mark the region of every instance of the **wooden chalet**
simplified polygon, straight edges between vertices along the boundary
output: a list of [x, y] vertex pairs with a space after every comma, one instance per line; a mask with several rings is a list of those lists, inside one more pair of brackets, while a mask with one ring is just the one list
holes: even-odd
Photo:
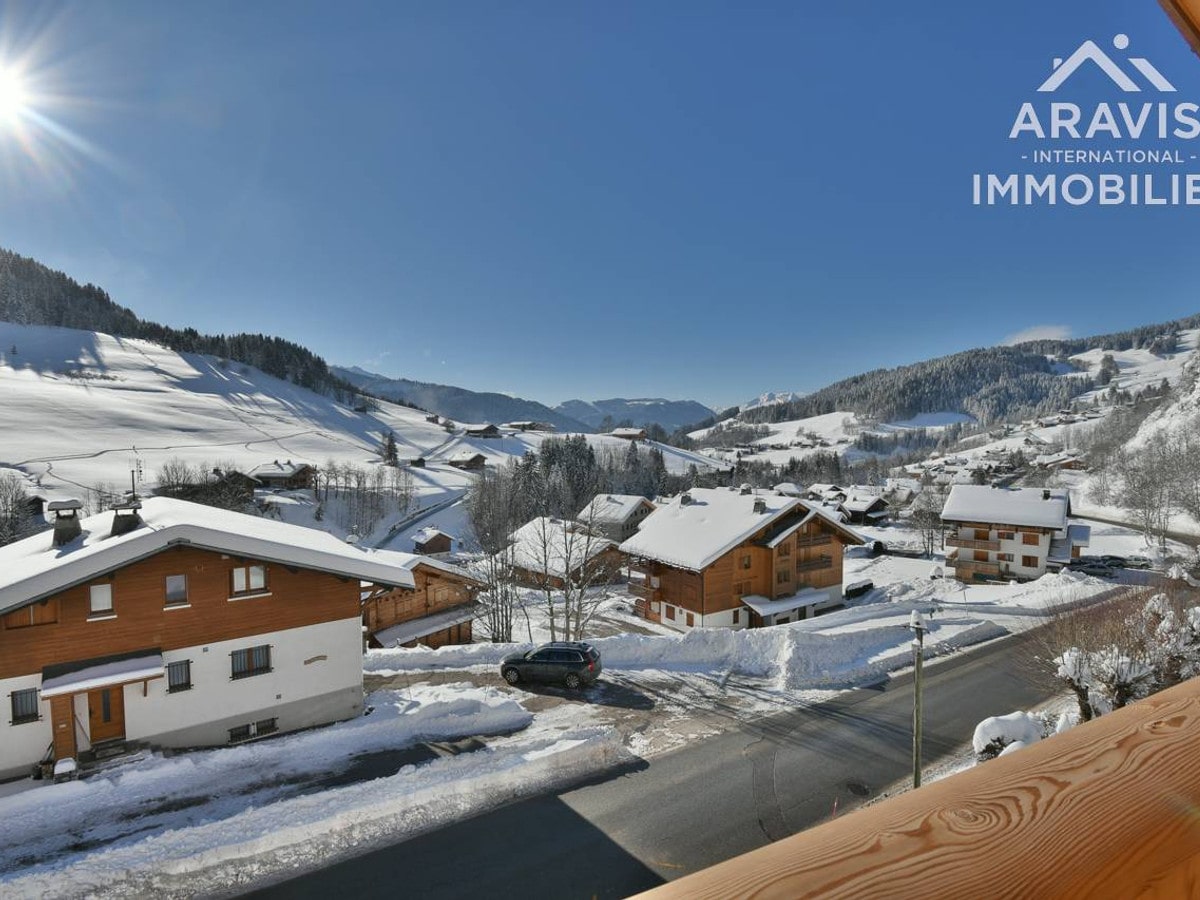
[[640, 495], [627, 495], [603, 494], [595, 497], [578, 515], [578, 521], [594, 531], [603, 535], [613, 541], [619, 543], [633, 536], [636, 532], [640, 523], [656, 508], [654, 503]]
[[469, 437], [493, 439], [501, 437], [501, 433], [498, 427], [493, 424], [489, 424], [465, 426], [464, 434]]
[[306, 463], [274, 460], [273, 462], [259, 465], [250, 471], [249, 476], [261, 483], [263, 487], [275, 489], [297, 490], [311, 488], [316, 471], [315, 467]]
[[486, 465], [486, 458], [483, 453], [467, 450], [463, 450], [452, 455], [447, 461], [448, 465], [459, 469], [475, 471], [484, 469]]
[[569, 582], [576, 585], [610, 583], [619, 577], [624, 560], [613, 541], [579, 523], [550, 517], [539, 517], [525, 524], [509, 537], [510, 546], [504, 553], [503, 561], [516, 581], [527, 586], [560, 590]]
[[81, 520], [79, 501], [52, 501], [55, 529], [0, 548], [0, 693], [7, 707], [0, 721], [0, 778], [26, 774], [39, 762], [48, 766], [121, 752], [129, 743], [178, 748], [228, 744], [355, 717], [363, 712], [361, 584], [380, 590], [415, 587], [405, 554], [354, 547], [320, 531], [168, 498], [154, 497]]
[[401, 466], [406, 466], [412, 468], [425, 468], [427, 463], [426, 457], [421, 456], [402, 458], [399, 461]]
[[414, 549], [416, 553], [427, 555], [451, 552], [453, 540], [452, 536], [434, 527], [428, 527], [422, 529], [413, 535]]
[[1036, 488], [999, 488], [975, 485], [955, 484], [951, 490], [941, 514], [942, 523], [951, 530], [945, 539], [946, 561], [960, 581], [1030, 579], [1044, 575], [1050, 562], [1062, 565], [1079, 556], [1081, 548], [1089, 544], [1091, 530], [1086, 526], [1069, 524], [1070, 500], [1067, 490]]
[[852, 494], [838, 504], [838, 510], [843, 513], [851, 524], [864, 525], [879, 525], [889, 517], [889, 506], [886, 500], [879, 496], [868, 495], [862, 496]]
[[625, 440], [638, 441], [646, 440], [647, 436], [646, 430], [642, 428], [624, 427], [615, 428], [610, 432], [611, 436]]
[[638, 611], [648, 618], [684, 630], [699, 627], [743, 628], [779, 624], [809, 617], [842, 603], [843, 547], [864, 544], [864, 539], [837, 519], [834, 513], [807, 501], [775, 494], [755, 494], [745, 485], [741, 488], [692, 489], [663, 505], [643, 521], [638, 533], [619, 547], [629, 557], [630, 589], [638, 598]]
[[407, 558], [404, 566], [412, 575], [413, 585], [372, 592], [364, 599], [362, 620], [367, 632], [369, 645], [375, 647], [437, 647], [452, 644], [466, 644], [472, 642], [472, 624], [475, 614], [474, 598], [484, 584], [462, 568], [423, 556], [408, 554], [396, 554]]

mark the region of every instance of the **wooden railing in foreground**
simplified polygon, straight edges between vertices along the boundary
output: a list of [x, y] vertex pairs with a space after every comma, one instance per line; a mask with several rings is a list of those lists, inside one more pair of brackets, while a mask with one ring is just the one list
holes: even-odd
[[1017, 752], [871, 806], [660, 887], [642, 896], [656, 899], [741, 897], [952, 898], [1003, 897], [1038, 898], [1183, 898], [1200, 896], [1200, 679], [1195, 679]]

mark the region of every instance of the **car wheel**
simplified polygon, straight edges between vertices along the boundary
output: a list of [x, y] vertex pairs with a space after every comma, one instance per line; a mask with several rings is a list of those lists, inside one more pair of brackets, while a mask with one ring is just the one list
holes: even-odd
[[568, 673], [565, 678], [565, 684], [568, 689], [575, 690], [581, 686], [581, 680], [578, 674], [574, 673]]
[[520, 673], [514, 668], [510, 668], [503, 671], [502, 675], [508, 684], [513, 685], [517, 684], [520, 680]]

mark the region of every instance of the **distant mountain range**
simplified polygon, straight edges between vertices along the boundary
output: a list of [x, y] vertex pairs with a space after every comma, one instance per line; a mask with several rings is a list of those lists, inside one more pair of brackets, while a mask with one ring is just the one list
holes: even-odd
[[772, 392], [768, 391], [740, 405], [741, 411], [782, 403], [788, 403], [798, 400], [804, 395], [800, 393], [789, 391]]
[[568, 400], [554, 408], [561, 414], [583, 422], [595, 429], [602, 429], [608, 419], [613, 424], [630, 422], [639, 427], [657, 424], [670, 431], [698, 423], [713, 416], [714, 411], [696, 401], [688, 400], [673, 401], [659, 398], [639, 399], [614, 398], [594, 401]]
[[335, 375], [363, 390], [385, 399], [412, 404], [460, 422], [473, 423], [529, 420], [550, 423], [562, 432], [595, 432], [623, 422], [631, 422], [637, 426], [660, 425], [669, 432], [714, 416], [712, 409], [694, 401], [674, 401], [657, 398], [649, 399], [569, 400], [553, 408], [538, 402], [491, 392], [478, 392], [454, 386], [391, 378], [356, 367], [334, 367], [330, 369]]
[[583, 422], [565, 415], [541, 403], [492, 392], [477, 392], [453, 386], [386, 377], [357, 367], [346, 368], [334, 366], [332, 372], [359, 388], [384, 399], [412, 404], [462, 423], [501, 423], [513, 421], [534, 421], [550, 423], [561, 432], [588, 432], [596, 430]]

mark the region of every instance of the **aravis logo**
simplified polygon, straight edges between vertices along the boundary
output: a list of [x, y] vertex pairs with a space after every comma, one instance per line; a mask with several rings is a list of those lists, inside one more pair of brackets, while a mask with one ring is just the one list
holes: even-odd
[[[1107, 54], [1094, 41], [1086, 40], [1068, 59], [1055, 58], [1053, 62], [1054, 73], [1038, 88], [1038, 92], [1054, 92], [1068, 80], [1081, 66], [1090, 61], [1100, 68], [1120, 89], [1126, 92], [1138, 92], [1143, 89]], [[1159, 92], [1175, 92], [1176, 88], [1146, 59], [1141, 57], [1132, 57], [1127, 61]], [[1126, 34], [1117, 34], [1113, 39], [1113, 46], [1121, 52], [1129, 48], [1130, 40]]]
[[[1200, 207], [1200, 179], [1196, 142], [1200, 135], [1200, 104], [1179, 98], [1177, 86], [1145, 57], [1129, 55], [1130, 38], [1119, 33], [1110, 41], [1116, 54], [1108, 52], [1092, 40], [1085, 40], [1067, 59], [1054, 58], [1051, 73], [1037, 89], [1038, 97], [1022, 103], [1008, 131], [1010, 146], [1019, 149], [1021, 172], [973, 174], [973, 205], [1082, 205], [1177, 206]], [[1100, 101], [1075, 102], [1083, 88], [1096, 92], [1095, 78], [1078, 81], [1085, 73], [1103, 75]]]

